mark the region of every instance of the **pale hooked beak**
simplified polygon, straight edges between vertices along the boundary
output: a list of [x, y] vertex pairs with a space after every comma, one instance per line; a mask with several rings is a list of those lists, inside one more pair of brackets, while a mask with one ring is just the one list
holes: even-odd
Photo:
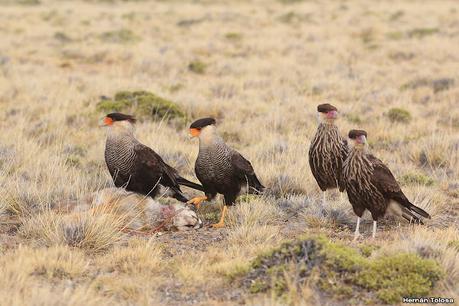
[[366, 137], [363, 135], [360, 136], [355, 139], [356, 143], [361, 144], [365, 144], [366, 142]]
[[333, 111], [326, 112], [328, 113], [326, 115], [327, 119], [336, 119], [338, 116], [338, 112], [333, 110]]

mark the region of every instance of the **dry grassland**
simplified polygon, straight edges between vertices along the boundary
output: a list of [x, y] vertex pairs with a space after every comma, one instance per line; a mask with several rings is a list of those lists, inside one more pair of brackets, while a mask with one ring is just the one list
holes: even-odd
[[[369, 1], [365, 0], [331, 1], [286, 0], [270, 1], [112, 1], [0, 0], [0, 201], [1, 223], [0, 246], [0, 300], [2, 305], [231, 305], [239, 302], [251, 305], [329, 305], [366, 302], [318, 292], [314, 280], [299, 283], [286, 277], [286, 291], [279, 297], [274, 292], [251, 293], [237, 281], [250, 267], [250, 261], [285, 240], [318, 234], [355, 248], [369, 245], [375, 248], [370, 258], [407, 253], [434, 260], [445, 273], [429, 294], [459, 299], [459, 222], [459, 8], [456, 1]], [[186, 125], [198, 117], [215, 116], [222, 136], [252, 162], [261, 180], [271, 190], [262, 198], [247, 198], [231, 209], [227, 228], [220, 230], [204, 229], [146, 237], [120, 232], [121, 222], [106, 215], [85, 214], [70, 226], [64, 216], [50, 209], [59, 202], [76, 203], [88, 194], [112, 184], [103, 159], [105, 131], [97, 126], [103, 113], [96, 108], [101, 96], [112, 97], [122, 90], [145, 90], [176, 103], [186, 116], [186, 123], [142, 117], [137, 127], [136, 137], [157, 151], [186, 177], [195, 180], [193, 168], [199, 145], [188, 138]], [[340, 111], [339, 127], [344, 135], [351, 128], [366, 128], [372, 152], [390, 166], [408, 197], [433, 216], [425, 227], [414, 227], [389, 220], [381, 223], [376, 241], [370, 241], [370, 216], [363, 225], [364, 239], [356, 244], [351, 241], [355, 218], [348, 202], [332, 192], [325, 205], [308, 166], [307, 149], [317, 124], [315, 105], [326, 102], [336, 105]], [[209, 224], [218, 216], [218, 205], [206, 205], [198, 213]], [[371, 296], [371, 303], [382, 302]]]

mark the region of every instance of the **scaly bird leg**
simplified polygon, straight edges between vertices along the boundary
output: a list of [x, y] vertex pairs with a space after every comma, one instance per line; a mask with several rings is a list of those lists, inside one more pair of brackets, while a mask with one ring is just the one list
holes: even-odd
[[360, 235], [359, 229], [360, 223], [360, 217], [357, 217], [357, 222], [355, 231], [354, 236], [353, 242], [354, 241], [356, 241]]
[[199, 209], [201, 205], [201, 201], [202, 202], [208, 199], [207, 196], [202, 196], [200, 197], [196, 197], [188, 201], [187, 204], [191, 204], [195, 205], [196, 208]]
[[220, 221], [218, 223], [214, 224], [212, 224], [212, 227], [215, 228], [223, 228], [225, 225], [224, 221], [227, 210], [227, 206], [225, 205], [224, 204], [223, 209], [221, 215]]
[[377, 222], [378, 221], [373, 221], [373, 225], [372, 238], [375, 239], [376, 234]]
[[327, 203], [326, 202], [326, 191], [323, 191], [322, 205], [323, 204]]

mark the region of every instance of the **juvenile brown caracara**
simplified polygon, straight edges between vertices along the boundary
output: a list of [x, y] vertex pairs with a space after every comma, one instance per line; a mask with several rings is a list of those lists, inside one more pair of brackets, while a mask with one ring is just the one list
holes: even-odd
[[309, 162], [312, 173], [323, 193], [323, 201], [325, 201], [325, 190], [337, 188], [342, 192], [344, 191], [344, 186], [341, 179], [342, 173], [342, 167], [345, 159], [348, 153], [348, 148], [347, 141], [340, 134], [335, 122], [338, 116], [337, 108], [330, 104], [320, 104], [317, 108], [320, 123], [310, 146], [309, 153]]
[[427, 212], [411, 203], [406, 197], [402, 191], [398, 183], [389, 169], [383, 162], [368, 152], [366, 139], [368, 134], [362, 130], [351, 130], [348, 135], [352, 147], [344, 163], [343, 174], [343, 179], [349, 200], [357, 217], [357, 222], [354, 239], [358, 239], [360, 219], [365, 210], [369, 210], [373, 219], [373, 228], [372, 237], [375, 238], [376, 232], [377, 221], [382, 217], [389, 214], [401, 216], [407, 220], [422, 224], [423, 223], [420, 217], [431, 218]]
[[200, 203], [205, 200], [211, 200], [218, 192], [224, 196], [224, 205], [221, 216], [220, 222], [211, 226], [217, 228], [224, 227], [224, 221], [227, 210], [227, 206], [233, 205], [243, 186], [247, 186], [250, 193], [261, 193], [264, 187], [258, 179], [250, 162], [244, 158], [241, 154], [226, 145], [222, 138], [217, 134], [216, 127], [216, 121], [212, 118], [203, 118], [192, 123], [190, 127], [190, 134], [194, 137], [199, 137], [199, 151], [195, 166], [196, 175], [204, 188], [205, 196], [192, 199], [189, 203], [199, 207]]
[[180, 184], [197, 190], [203, 191], [202, 186], [189, 181], [179, 175], [177, 170], [166, 164], [160, 156], [155, 151], [139, 142], [134, 136], [134, 126], [136, 119], [132, 116], [119, 113], [112, 113], [105, 116], [103, 125], [108, 127], [107, 137], [105, 149], [105, 159], [108, 169], [116, 187], [122, 187], [129, 191], [136, 192], [154, 198], [158, 193], [161, 186], [168, 188], [172, 192], [172, 196], [183, 203], [189, 201], [183, 194], [180, 188]]

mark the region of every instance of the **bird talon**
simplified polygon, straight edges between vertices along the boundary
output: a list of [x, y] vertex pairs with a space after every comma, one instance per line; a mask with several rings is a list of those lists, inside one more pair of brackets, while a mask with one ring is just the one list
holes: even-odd
[[220, 223], [212, 224], [211, 227], [214, 228], [222, 228], [226, 225], [222, 222], [218, 222]]
[[187, 204], [190, 204], [195, 205], [196, 208], [199, 209], [201, 205], [201, 203], [205, 200], [207, 200], [207, 197], [205, 196], [201, 197], [196, 197], [188, 201], [187, 200]]

